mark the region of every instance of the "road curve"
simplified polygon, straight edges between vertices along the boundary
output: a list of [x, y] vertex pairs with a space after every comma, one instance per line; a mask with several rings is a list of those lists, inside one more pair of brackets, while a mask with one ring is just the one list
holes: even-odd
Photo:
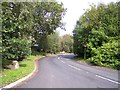
[[62, 55], [46, 57], [38, 61], [38, 71], [36, 75], [32, 78], [27, 81], [23, 82], [19, 85], [15, 87], [18, 88], [118, 88], [118, 87], [120, 84], [118, 81], [118, 71], [114, 70], [107, 69], [95, 67], [96, 66], [92, 66], [85, 64], [79, 63], [73, 60], [73, 54], [64, 54]]

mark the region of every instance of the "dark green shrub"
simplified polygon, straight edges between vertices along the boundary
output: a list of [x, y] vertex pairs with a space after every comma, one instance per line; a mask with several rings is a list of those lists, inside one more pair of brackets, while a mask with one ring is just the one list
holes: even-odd
[[2, 59], [2, 67], [7, 68], [4, 66], [12, 64], [12, 61], [10, 60]]
[[23, 39], [12, 39], [8, 40], [8, 45], [5, 47], [3, 47], [2, 55], [3, 53], [2, 57], [4, 61], [6, 59], [11, 60], [19, 60], [23, 59], [27, 56], [31, 54], [31, 50], [30, 46], [31, 48], [30, 41], [29, 40]]
[[118, 49], [119, 51], [118, 42], [117, 40], [113, 40], [107, 43], [103, 44], [104, 45], [96, 49], [93, 50], [95, 50], [97, 55], [92, 57], [88, 59], [89, 62], [95, 65], [106, 66], [108, 66], [118, 69], [120, 65], [119, 66], [120, 62], [118, 57], [119, 53]]

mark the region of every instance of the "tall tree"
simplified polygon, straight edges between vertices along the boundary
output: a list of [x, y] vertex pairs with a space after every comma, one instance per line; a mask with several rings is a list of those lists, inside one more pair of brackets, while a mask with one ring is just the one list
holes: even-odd
[[51, 53], [53, 53], [60, 52], [60, 48], [61, 46], [59, 33], [56, 32], [47, 36], [48, 46], [48, 50], [47, 51]]
[[[32, 21], [33, 19], [31, 14], [32, 14], [33, 7], [32, 6], [30, 3], [14, 2], [3, 2], [2, 5], [2, 56], [3, 60], [11, 60], [16, 59], [18, 60], [28, 55], [30, 55], [30, 42], [29, 38], [30, 34], [32, 31]], [[22, 45], [25, 48], [21, 48]], [[30, 7], [32, 8], [29, 8]]]
[[[16, 60], [21, 60], [19, 59], [24, 58], [29, 55], [30, 55], [31, 51], [31, 45], [35, 44], [35, 43], [39, 44], [40, 51], [42, 48], [44, 52], [45, 51], [47, 50], [47, 36], [55, 31], [57, 27], [61, 27], [62, 23], [61, 20], [65, 13], [65, 9], [63, 8], [62, 4], [58, 4], [57, 2], [2, 2], [2, 53], [3, 63], [6, 59], [7, 61]], [[33, 43], [30, 42], [32, 41]]]
[[77, 24], [75, 30], [73, 31], [74, 35], [74, 53], [80, 55], [78, 56], [82, 56], [90, 62], [97, 65], [107, 66], [111, 66], [112, 67], [117, 68], [120, 63], [119, 58], [120, 58], [119, 55], [118, 49], [119, 49], [117, 40], [119, 41], [120, 37], [119, 36], [120, 31], [118, 28], [118, 14], [119, 2], [115, 2], [117, 3], [110, 3], [109, 5], [99, 4], [99, 6], [92, 5], [90, 9], [89, 9], [84, 13], [76, 24]]
[[[47, 45], [47, 35], [51, 34], [51, 33], [55, 32], [56, 28], [59, 27], [64, 28], [62, 27], [63, 23], [62, 24], [61, 20], [65, 13], [65, 9], [63, 8], [63, 4], [59, 4], [56, 2], [41, 2], [36, 4], [34, 14], [35, 12], [34, 17], [35, 22], [34, 20], [35, 25], [34, 23], [34, 28], [35, 30], [33, 36], [34, 34], [35, 39], [37, 44], [39, 44], [39, 50], [41, 50], [45, 52], [46, 51], [48, 46]], [[38, 38], [39, 37], [41, 38]]]
[[67, 34], [61, 37], [61, 51], [70, 52], [74, 51], [73, 50], [73, 39], [71, 35]]

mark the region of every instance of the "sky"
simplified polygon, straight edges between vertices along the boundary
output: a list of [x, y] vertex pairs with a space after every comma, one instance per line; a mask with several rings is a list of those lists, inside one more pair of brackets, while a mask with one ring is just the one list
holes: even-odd
[[89, 5], [93, 3], [96, 5], [98, 5], [100, 3], [109, 4], [111, 2], [116, 2], [119, 0], [57, 0], [58, 2], [62, 2], [64, 6], [64, 8], [67, 8], [67, 10], [66, 14], [62, 20], [62, 21], [66, 23], [65, 27], [66, 29], [66, 31], [62, 30], [59, 28], [57, 28], [58, 33], [59, 31], [60, 36], [67, 34], [71, 34], [72, 36], [72, 31], [73, 31], [76, 24], [76, 22], [85, 11], [87, 9], [91, 7]]

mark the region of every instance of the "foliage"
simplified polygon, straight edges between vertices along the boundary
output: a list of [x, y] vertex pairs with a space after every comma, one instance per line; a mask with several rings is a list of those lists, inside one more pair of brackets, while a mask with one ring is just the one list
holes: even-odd
[[40, 36], [39, 41], [40, 39], [39, 43], [39, 47], [37, 48], [38, 52], [55, 53], [54, 54], [61, 51], [70, 52], [74, 51], [73, 50], [73, 39], [71, 35], [69, 35], [59, 36], [59, 33], [55, 32], [56, 33], [50, 33], [52, 34], [42, 37], [44, 36]]
[[47, 40], [48, 44], [48, 48], [47, 52], [53, 53], [60, 52], [60, 46], [61, 48], [60, 43], [60, 38], [58, 33], [56, 31], [55, 33], [48, 35]]
[[[57, 2], [33, 2], [35, 3], [29, 2], [2, 2], [2, 55], [3, 65], [7, 64], [7, 62], [9, 62], [12, 60], [21, 60], [21, 58], [25, 58], [27, 56], [31, 54], [31, 44], [32, 46], [35, 44], [39, 44], [39, 51], [42, 49], [46, 52], [48, 44], [44, 42], [47, 42], [47, 36], [55, 31], [57, 27], [62, 27], [63, 26], [61, 20], [65, 13], [65, 9], [63, 8], [62, 4], [58, 4]], [[31, 39], [31, 43], [30, 41]]]
[[118, 45], [119, 39], [120, 39], [119, 36], [120, 31], [118, 28], [118, 2], [116, 3], [110, 3], [109, 5], [99, 4], [99, 6], [91, 5], [91, 8], [86, 11], [80, 18], [79, 21], [77, 21], [75, 30], [73, 31], [74, 35], [74, 53], [84, 57], [90, 62], [96, 65], [108, 66], [119, 69], [118, 68], [120, 63], [119, 59], [120, 60], [118, 48], [119, 50], [120, 48]]
[[36, 3], [34, 14], [34, 30], [33, 34], [32, 34], [35, 39], [33, 42], [34, 43], [35, 43], [39, 45], [38, 48], [39, 50], [37, 51], [46, 52], [47, 52], [48, 48], [47, 38], [50, 34], [55, 32], [56, 28], [59, 27], [63, 28], [62, 25], [63, 27], [63, 22], [62, 24], [61, 20], [65, 13], [65, 9], [63, 8], [63, 4], [59, 4], [56, 2], [39, 2], [41, 3]]
[[73, 39], [71, 35], [65, 34], [67, 35], [62, 36], [61, 39], [61, 51], [70, 52], [74, 51], [73, 50]]
[[5, 46], [7, 47], [3, 47], [3, 51], [2, 54], [3, 52], [3, 57], [4, 59], [13, 60], [19, 60], [26, 57], [27, 55], [28, 57], [31, 53], [30, 45], [30, 41], [29, 40], [21, 39], [22, 40], [18, 39], [11, 39], [8, 41], [8, 45]]
[[[30, 55], [31, 50], [30, 49], [30, 43], [29, 38], [30, 34], [32, 31], [32, 15], [30, 13], [32, 12], [32, 8], [31, 5], [27, 3], [17, 2], [2, 2], [2, 56], [3, 66], [5, 65], [7, 61], [9, 62], [11, 62], [7, 60], [21, 60], [19, 59], [24, 58], [29, 55]], [[29, 8], [30, 6], [31, 8]]]

